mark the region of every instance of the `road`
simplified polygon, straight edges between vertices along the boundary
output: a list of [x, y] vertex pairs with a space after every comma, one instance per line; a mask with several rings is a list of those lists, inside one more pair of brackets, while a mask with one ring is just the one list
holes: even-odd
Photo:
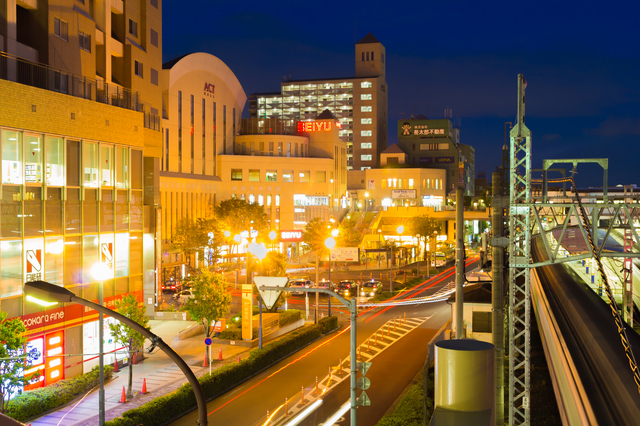
[[[305, 395], [313, 394], [317, 378], [324, 384], [332, 367], [332, 378], [347, 378], [323, 396], [323, 403], [304, 424], [316, 425], [324, 421], [349, 399], [348, 369], [349, 345], [349, 327], [346, 314], [339, 330], [315, 342], [226, 394], [208, 403], [209, 422], [213, 424], [234, 425], [256, 425], [265, 424], [267, 410], [273, 412], [289, 398], [289, 411], [295, 411], [301, 400], [301, 389], [305, 388]], [[373, 402], [371, 407], [358, 408], [358, 423], [365, 425], [375, 424], [410, 382], [423, 365], [426, 358], [427, 342], [450, 317], [450, 306], [445, 302], [424, 304], [397, 306], [364, 310], [359, 315], [357, 326], [358, 344], [367, 347], [367, 339], [371, 338], [372, 354], [364, 354], [366, 360], [374, 355], [371, 369], [367, 375], [373, 384], [367, 392]], [[454, 272], [452, 267], [444, 273], [419, 286], [416, 290], [408, 291], [398, 299], [431, 294], [454, 278]], [[374, 332], [379, 336], [381, 327], [387, 331], [384, 350], [377, 351], [373, 342]], [[194, 425], [198, 414], [195, 411], [176, 421], [171, 425]], [[391, 323], [406, 316], [406, 324], [398, 323], [398, 331], [393, 331]], [[476, 267], [477, 262], [470, 260], [467, 271]], [[349, 422], [339, 421], [337, 425], [345, 425]], [[342, 361], [343, 375], [338, 366]], [[384, 344], [380, 337], [380, 348]]]

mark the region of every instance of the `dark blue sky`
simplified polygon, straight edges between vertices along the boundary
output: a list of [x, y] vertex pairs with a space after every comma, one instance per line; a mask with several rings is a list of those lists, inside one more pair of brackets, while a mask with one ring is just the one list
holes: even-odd
[[[283, 77], [291, 74], [294, 79], [354, 76], [354, 25], [357, 40], [371, 31], [386, 47], [389, 103], [389, 142], [396, 143], [397, 121], [415, 112], [439, 119], [447, 106], [452, 109], [454, 118], [461, 120], [461, 141], [476, 148], [476, 170], [491, 173], [501, 162], [504, 121], [515, 121], [517, 73], [523, 73], [528, 82], [526, 105], [527, 125], [533, 132], [533, 166], [539, 168], [543, 159], [560, 158], [609, 157], [610, 163], [609, 184], [640, 184], [640, 59], [640, 2], [632, 0], [618, 2], [572, 1], [460, 1], [348, 2], [330, 1], [305, 3], [277, 1], [249, 2], [212, 2], [208, 0], [191, 0], [187, 2], [165, 1], [163, 6], [164, 60], [200, 50], [217, 56], [233, 70], [247, 93], [278, 91]], [[594, 167], [581, 166], [578, 177], [579, 186], [601, 185], [602, 173]]]

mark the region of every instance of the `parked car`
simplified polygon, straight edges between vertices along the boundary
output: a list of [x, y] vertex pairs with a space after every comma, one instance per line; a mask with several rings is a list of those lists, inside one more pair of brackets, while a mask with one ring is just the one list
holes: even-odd
[[355, 281], [351, 280], [343, 280], [338, 283], [336, 291], [339, 294], [345, 296], [349, 296], [357, 293], [356, 285]]
[[193, 299], [195, 297], [190, 289], [188, 290], [183, 290], [175, 294], [173, 297], [182, 304], [186, 303], [189, 299]]
[[377, 294], [382, 293], [382, 283], [378, 281], [370, 280], [372, 281], [365, 281], [360, 284], [359, 295], [363, 297], [372, 297]]
[[300, 289], [313, 287], [313, 283], [311, 280], [299, 279], [295, 279], [297, 280], [290, 281], [289, 289], [290, 288], [291, 289], [291, 293], [294, 294], [302, 294], [305, 292], [298, 290]]

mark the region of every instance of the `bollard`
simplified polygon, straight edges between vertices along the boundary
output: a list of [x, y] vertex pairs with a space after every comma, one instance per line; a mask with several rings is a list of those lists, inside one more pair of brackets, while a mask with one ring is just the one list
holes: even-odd
[[339, 374], [342, 375], [342, 361], [340, 358], [339, 369]]
[[377, 335], [378, 334], [376, 330], [375, 337], [375, 341], [374, 345], [377, 347], [378, 346]]
[[332, 380], [332, 369], [329, 365], [329, 374], [327, 383], [327, 387], [329, 387]]
[[304, 396], [304, 386], [302, 386], [301, 395], [301, 404], [303, 405], [307, 404], [306, 403]]
[[284, 417], [288, 417], [288, 399], [289, 398], [285, 397], [285, 403], [284, 407], [285, 407], [284, 413]]
[[406, 312], [404, 312], [404, 319], [403, 324], [407, 325], [406, 324]]
[[318, 384], [318, 376], [316, 376], [315, 387], [316, 394], [318, 391], [319, 393]]
[[265, 425], [266, 426], [268, 426], [269, 422], [270, 413], [268, 409], [267, 411], [267, 417], [266, 415], [267, 419]]

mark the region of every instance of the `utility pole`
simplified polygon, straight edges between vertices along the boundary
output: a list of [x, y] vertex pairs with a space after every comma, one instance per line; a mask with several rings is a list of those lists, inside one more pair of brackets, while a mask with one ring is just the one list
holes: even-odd
[[463, 338], [463, 307], [464, 265], [464, 191], [463, 187], [458, 187], [456, 191], [456, 244], [457, 242], [456, 256], [456, 339], [460, 339]]
[[492, 179], [492, 227], [493, 231], [492, 246], [492, 273], [493, 277], [492, 290], [492, 328], [495, 362], [495, 426], [504, 426], [504, 319], [504, 288], [503, 277], [504, 267], [503, 262], [504, 254], [503, 206], [506, 198], [502, 194], [502, 172], [492, 172]]

